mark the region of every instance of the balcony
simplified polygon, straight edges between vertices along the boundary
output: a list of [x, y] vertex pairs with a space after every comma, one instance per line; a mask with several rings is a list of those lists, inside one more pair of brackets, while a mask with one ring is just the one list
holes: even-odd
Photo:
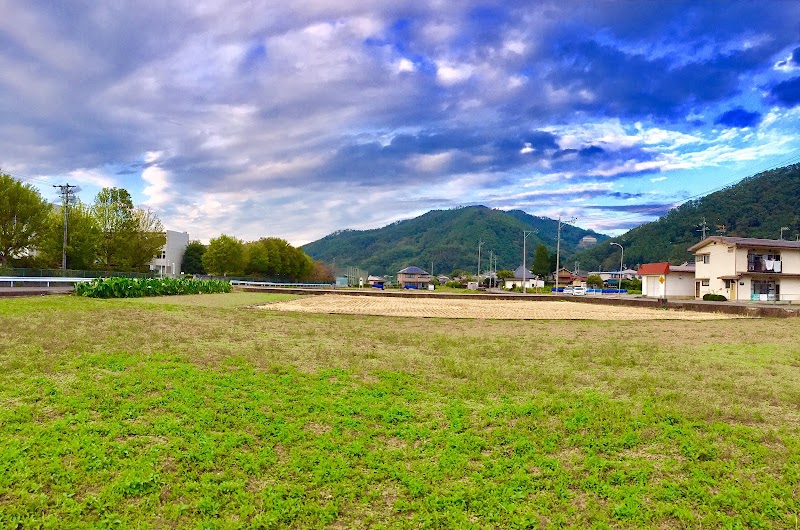
[[763, 259], [762, 256], [754, 255], [748, 256], [748, 265], [747, 272], [768, 273], [782, 273], [782, 261], [773, 259]]

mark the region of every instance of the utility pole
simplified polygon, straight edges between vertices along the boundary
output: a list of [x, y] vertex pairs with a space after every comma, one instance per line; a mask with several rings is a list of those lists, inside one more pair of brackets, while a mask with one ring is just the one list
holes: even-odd
[[701, 231], [702, 233], [702, 240], [706, 239], [706, 233], [708, 230], [708, 226], [706, 220], [704, 216], [702, 223], [698, 225], [697, 224], [698, 227], [697, 231]]
[[717, 225], [717, 231], [720, 235], [724, 236], [727, 231], [726, 225], [724, 224], [720, 225]]
[[[562, 223], [561, 216], [560, 214], [558, 219], [557, 242], [557, 256], [555, 276], [555, 284], [556, 294], [558, 294], [559, 281], [560, 259], [560, 238]], [[577, 217], [573, 217], [570, 221], [567, 221], [567, 223], [573, 223], [577, 221]]]
[[790, 228], [787, 226], [785, 226], [780, 228], [780, 240], [783, 240], [783, 235], [784, 231], [788, 231]]
[[527, 280], [526, 254], [526, 240], [529, 235], [536, 232], [536, 229], [531, 231], [523, 231], [523, 264], [522, 262], [523, 270], [523, 294], [526, 294]]
[[74, 199], [74, 190], [79, 186], [69, 185], [68, 183], [64, 185], [53, 185], [54, 188], [59, 188], [62, 201], [62, 208], [64, 212], [63, 244], [62, 247], [62, 270], [66, 270], [67, 266], [67, 257], [66, 252], [68, 237], [68, 211], [70, 202]]
[[[488, 271], [490, 273], [492, 272], [492, 265], [494, 257], [494, 252], [492, 249], [490, 252], [490, 263]], [[494, 287], [493, 283], [493, 279], [491, 275], [491, 273], [490, 275], [490, 287]]]
[[481, 247], [484, 242], [483, 242], [479, 240], [478, 249], [478, 266], [477, 270], [478, 282], [480, 285], [480, 271], [481, 251]]

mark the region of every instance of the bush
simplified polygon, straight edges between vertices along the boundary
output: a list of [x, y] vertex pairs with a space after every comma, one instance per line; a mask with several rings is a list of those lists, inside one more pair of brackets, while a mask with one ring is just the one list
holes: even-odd
[[708, 293], [703, 296], [703, 300], [706, 301], [727, 301], [727, 299], [724, 295], [709, 293]]
[[466, 286], [461, 283], [462, 282], [456, 281], [449, 281], [445, 283], [445, 287], [454, 288], [462, 288]]
[[219, 280], [200, 280], [181, 278], [133, 278], [115, 277], [113, 278], [98, 278], [89, 282], [77, 284], [75, 288], [75, 295], [97, 298], [129, 298], [153, 296], [196, 294], [226, 293], [233, 291], [230, 282]]

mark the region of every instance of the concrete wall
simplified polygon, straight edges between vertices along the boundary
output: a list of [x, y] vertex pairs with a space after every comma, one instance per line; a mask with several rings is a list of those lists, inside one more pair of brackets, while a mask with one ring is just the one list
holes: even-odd
[[162, 254], [156, 257], [151, 261], [150, 268], [163, 276], [176, 277], [181, 275], [181, 265], [184, 253], [189, 241], [189, 234], [186, 232], [181, 232], [166, 230], [166, 243], [162, 250]]

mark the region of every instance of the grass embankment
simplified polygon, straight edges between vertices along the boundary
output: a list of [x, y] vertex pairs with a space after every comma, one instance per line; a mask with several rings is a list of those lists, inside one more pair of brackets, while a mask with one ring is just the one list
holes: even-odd
[[239, 308], [284, 296], [236, 293], [155, 299], [97, 300], [63, 297], [0, 300], [0, 528], [128, 527], [295, 528], [317, 527], [458, 528], [476, 527], [673, 528], [796, 528], [800, 466], [800, 345], [795, 320], [732, 320], [709, 322], [567, 322], [455, 321], [274, 313]]

